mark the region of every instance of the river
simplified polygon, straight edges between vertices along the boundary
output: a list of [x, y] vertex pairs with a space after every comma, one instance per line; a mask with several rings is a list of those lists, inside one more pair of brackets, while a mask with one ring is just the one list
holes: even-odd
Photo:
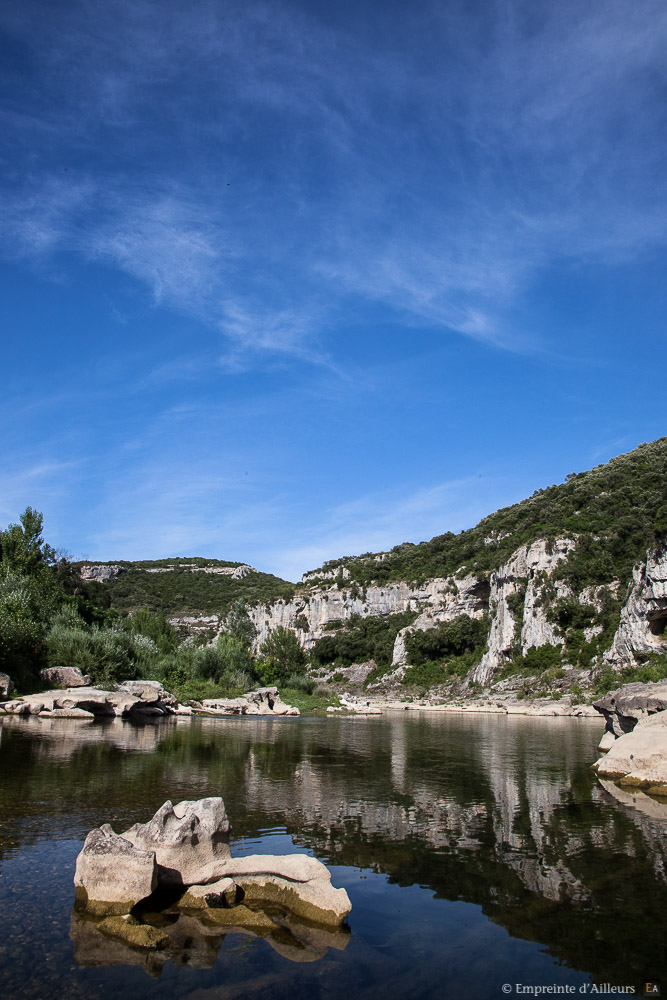
[[[442, 998], [484, 1000], [522, 992], [517, 987], [543, 985], [579, 995], [612, 986], [643, 994], [645, 980], [660, 980], [664, 967], [667, 920], [667, 805], [600, 782], [590, 770], [603, 724], [598, 720], [397, 712], [375, 718], [223, 719], [174, 719], [145, 724], [5, 718], [0, 726], [0, 984], [3, 1000], [103, 1000], [113, 997], [225, 1000]], [[189, 928], [177, 953], [142, 953], [103, 938], [73, 910], [75, 860], [88, 830], [109, 821], [117, 832], [148, 819], [163, 802], [222, 795], [232, 824], [233, 854], [310, 852], [331, 867], [333, 885], [346, 888], [353, 907], [344, 933], [300, 941]]]

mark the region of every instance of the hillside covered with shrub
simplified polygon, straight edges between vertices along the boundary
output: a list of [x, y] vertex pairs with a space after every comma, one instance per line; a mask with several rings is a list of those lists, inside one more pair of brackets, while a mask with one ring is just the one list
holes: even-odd
[[[192, 614], [215, 614], [224, 616], [235, 601], [241, 599], [250, 605], [269, 602], [281, 598], [289, 601], [294, 591], [294, 585], [273, 575], [254, 571], [240, 578], [204, 571], [238, 567], [244, 565], [221, 560], [194, 557], [139, 561], [117, 561], [106, 563], [95, 563], [96, 566], [118, 566], [122, 572], [103, 583], [95, 584], [96, 599], [121, 610], [132, 612], [142, 608], [163, 612], [168, 617], [182, 616]], [[77, 572], [91, 563], [73, 563]]]
[[456, 534], [449, 532], [420, 543], [402, 543], [385, 553], [371, 553], [327, 561], [320, 569], [312, 571], [311, 586], [333, 571], [347, 569], [350, 576], [344, 582], [364, 585], [402, 580], [414, 582], [468, 572], [479, 574], [487, 573], [503, 564], [518, 547], [541, 538], [576, 536], [579, 543], [560, 573], [577, 590], [615, 577], [623, 583], [630, 579], [632, 568], [653, 540], [667, 531], [667, 437], [663, 437], [590, 470], [569, 475], [564, 483], [536, 490], [530, 498], [489, 515], [471, 529]]

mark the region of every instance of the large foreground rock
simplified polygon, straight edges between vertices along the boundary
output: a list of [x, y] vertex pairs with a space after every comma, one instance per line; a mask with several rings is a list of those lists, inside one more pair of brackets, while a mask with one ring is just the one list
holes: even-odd
[[150, 895], [157, 885], [157, 868], [154, 852], [138, 849], [125, 839], [115, 834], [108, 823], [86, 835], [84, 846], [77, 859], [74, 881], [79, 901], [88, 909], [99, 914], [126, 914], [142, 899]]
[[642, 787], [656, 793], [667, 794], [667, 712], [659, 712], [649, 716], [637, 723], [633, 731], [618, 737], [606, 755], [598, 760], [593, 766], [598, 776], [618, 780], [622, 784]]
[[[127, 913], [159, 885], [188, 887], [178, 904], [181, 911], [205, 911], [206, 919], [232, 926], [245, 926], [251, 919], [253, 927], [273, 928], [273, 916], [257, 913], [256, 907], [269, 907], [326, 927], [338, 928], [352, 909], [346, 890], [333, 888], [328, 868], [318, 860], [305, 855], [231, 857], [229, 842], [230, 827], [222, 798], [212, 797], [196, 801], [166, 802], [147, 824], [136, 824], [122, 835], [116, 835], [108, 824], [90, 833], [77, 860], [75, 879], [78, 906], [94, 914], [115, 915]], [[124, 933], [129, 923], [112, 925]], [[153, 899], [144, 905], [154, 906]]]
[[141, 850], [154, 853], [159, 869], [159, 881], [165, 883], [189, 885], [201, 882], [201, 873], [218, 864], [222, 864], [232, 856], [229, 841], [230, 826], [222, 799], [217, 796], [196, 801], [186, 800], [174, 805], [169, 800], [158, 810], [150, 821], [144, 824], [136, 824], [122, 834], [123, 838]]
[[667, 679], [655, 682], [647, 683], [635, 682], [624, 685], [606, 695], [594, 703], [594, 708], [605, 717], [607, 730], [618, 737], [630, 732], [634, 729], [638, 722], [658, 712], [667, 710]]

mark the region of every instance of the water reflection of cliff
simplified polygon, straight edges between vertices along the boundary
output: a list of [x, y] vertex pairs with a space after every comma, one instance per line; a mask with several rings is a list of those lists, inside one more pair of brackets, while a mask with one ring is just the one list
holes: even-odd
[[[284, 826], [295, 840], [331, 862], [374, 869], [401, 885], [420, 883], [443, 897], [473, 902], [516, 936], [546, 943], [557, 958], [579, 969], [600, 968], [611, 982], [648, 975], [663, 946], [667, 892], [663, 859], [667, 846], [666, 821], [619, 800], [589, 772], [601, 727], [586, 720], [410, 715], [403, 714], [376, 719], [175, 721], [138, 729], [127, 723], [109, 727], [60, 722], [45, 729], [41, 720], [4, 721], [3, 762], [21, 759], [22, 793], [2, 785], [2, 815], [30, 816], [34, 803], [54, 803], [51, 822], [80, 823], [79, 835], [111, 817], [128, 824], [151, 814], [164, 800], [218, 794], [224, 797], [237, 837], [254, 837], [268, 827]], [[41, 835], [39, 826], [8, 824], [0, 819], [0, 838]]]

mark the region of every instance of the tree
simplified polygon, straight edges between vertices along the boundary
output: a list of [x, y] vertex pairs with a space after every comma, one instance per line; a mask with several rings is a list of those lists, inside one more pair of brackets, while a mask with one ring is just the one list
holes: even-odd
[[10, 524], [6, 530], [0, 532], [0, 559], [11, 572], [27, 575], [32, 575], [42, 567], [52, 565], [56, 557], [55, 550], [45, 543], [42, 536], [43, 514], [28, 506], [20, 518], [21, 524]]
[[257, 635], [257, 630], [250, 617], [245, 599], [240, 598], [234, 602], [228, 614], [225, 622], [227, 633], [231, 636], [246, 649], [250, 649]]
[[147, 608], [141, 608], [130, 617], [130, 628], [132, 632], [148, 637], [153, 640], [161, 653], [167, 654], [175, 651], [178, 645], [178, 636], [175, 629], [166, 619], [164, 613], [160, 610], [155, 614]]
[[278, 683], [284, 683], [291, 674], [305, 674], [306, 656], [294, 632], [282, 626], [278, 626], [274, 631], [270, 632], [260, 649], [260, 653], [265, 662], [263, 672], [266, 680]]

